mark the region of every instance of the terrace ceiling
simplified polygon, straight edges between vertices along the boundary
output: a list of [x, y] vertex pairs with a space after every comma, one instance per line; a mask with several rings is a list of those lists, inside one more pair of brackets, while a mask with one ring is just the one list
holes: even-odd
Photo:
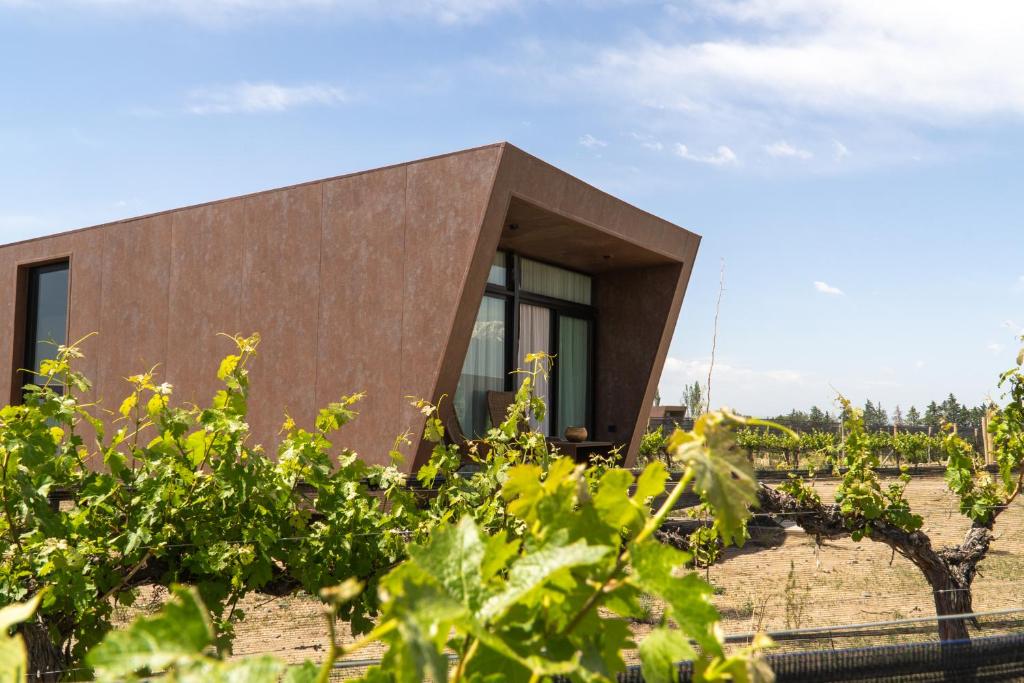
[[673, 260], [609, 233], [536, 206], [518, 197], [512, 197], [500, 239], [499, 248], [516, 252], [521, 255], [543, 261], [556, 263], [586, 273], [596, 274], [617, 270], [671, 264]]

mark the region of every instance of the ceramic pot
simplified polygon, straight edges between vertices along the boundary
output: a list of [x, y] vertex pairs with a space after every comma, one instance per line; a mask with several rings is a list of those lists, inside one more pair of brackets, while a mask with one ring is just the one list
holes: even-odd
[[571, 426], [566, 428], [564, 436], [567, 441], [577, 443], [587, 440], [588, 434], [586, 427], [582, 426]]

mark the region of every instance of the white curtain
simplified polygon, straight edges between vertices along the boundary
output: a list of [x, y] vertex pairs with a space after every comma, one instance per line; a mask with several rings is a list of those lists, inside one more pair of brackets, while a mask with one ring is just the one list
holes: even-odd
[[[517, 360], [521, 368], [526, 369], [524, 359], [527, 354], [540, 352], [551, 353], [551, 311], [547, 308], [525, 304], [520, 304], [520, 314], [519, 345]], [[530, 424], [533, 429], [545, 435], [550, 435], [550, 422], [549, 413], [551, 408], [549, 383], [545, 377], [538, 377], [536, 381], [536, 394], [543, 399], [548, 408], [543, 421], [539, 423], [535, 421]], [[517, 386], [521, 385], [521, 375], [517, 375]]]
[[522, 279], [522, 288], [528, 291], [567, 301], [589, 305], [591, 301], [591, 280], [589, 276], [528, 259], [521, 259]]
[[468, 438], [483, 436], [488, 428], [486, 397], [487, 391], [502, 391], [505, 387], [505, 299], [484, 295], [474, 326], [472, 336], [457, 389], [454, 403], [460, 426]]

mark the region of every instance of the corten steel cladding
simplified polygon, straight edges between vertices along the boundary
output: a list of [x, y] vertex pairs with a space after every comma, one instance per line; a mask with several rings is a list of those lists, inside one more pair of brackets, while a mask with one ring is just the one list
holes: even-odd
[[493, 256], [498, 248], [592, 275], [595, 317], [592, 438], [625, 444], [628, 464], [634, 460], [699, 244], [700, 237], [606, 194], [505, 142], [369, 171], [154, 214], [0, 247], [0, 359], [0, 397], [17, 400], [24, 334], [24, 283], [27, 267], [54, 260], [70, 261], [68, 340], [98, 332], [83, 343], [82, 371], [96, 383], [89, 397], [113, 409], [126, 392], [124, 377], [156, 366], [160, 380], [174, 384], [176, 401], [206, 403], [217, 389], [216, 368], [232, 346], [217, 333], [261, 333], [263, 339], [252, 372], [251, 437], [272, 451], [285, 413], [309, 427], [318, 408], [346, 393], [366, 391], [358, 416], [338, 439], [370, 462], [383, 463], [396, 436], [407, 429], [415, 436], [404, 468], [413, 470], [428, 454], [418, 441], [424, 417], [408, 404], [407, 396], [436, 399], [454, 394]]

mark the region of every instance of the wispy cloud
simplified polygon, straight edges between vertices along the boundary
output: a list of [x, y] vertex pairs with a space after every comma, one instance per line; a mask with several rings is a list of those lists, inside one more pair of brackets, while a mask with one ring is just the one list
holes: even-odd
[[819, 292], [829, 295], [844, 295], [844, 292], [840, 289], [829, 284], [823, 281], [813, 281], [814, 288]]
[[22, 8], [39, 12], [72, 10], [124, 14], [130, 13], [176, 15], [193, 22], [213, 24], [250, 19], [263, 19], [287, 16], [335, 17], [343, 20], [390, 19], [426, 20], [445, 25], [476, 23], [497, 14], [519, 10], [529, 4], [533, 4], [534, 0], [389, 0], [383, 3], [376, 0], [0, 0], [0, 7]]
[[[684, 33], [668, 37], [632, 39], [627, 43], [600, 51], [590, 72], [597, 82], [628, 91], [636, 102], [681, 111], [732, 108], [823, 112], [844, 117], [890, 115], [913, 118], [934, 123], [1003, 115], [1024, 116], [1024, 71], [1005, 67], [1024, 60], [1024, 43], [1019, 38], [1019, 28], [1024, 22], [1024, 3], [997, 3], [983, 10], [956, 0], [907, 0], [897, 3], [839, 0], [735, 0], [731, 2], [701, 3], [697, 10], [706, 18], [733, 28], [723, 37], [696, 41]], [[951, 67], [950, 54], [956, 54], [955, 66]]]
[[717, 147], [713, 154], [701, 155], [692, 153], [687, 146], [681, 143], [676, 143], [674, 150], [676, 155], [687, 160], [719, 166], [738, 164], [738, 157], [730, 147], [722, 145]]
[[[796, 383], [803, 380], [803, 375], [796, 371], [785, 369], [769, 369], [765, 370], [750, 368], [722, 362], [716, 362], [713, 368], [715, 378], [760, 378], [782, 383]], [[674, 357], [667, 357], [664, 372], [668, 374], [676, 374], [688, 379], [706, 379], [708, 371], [711, 367], [709, 359], [682, 359]]]
[[987, 350], [993, 353], [998, 353], [1003, 350], [1004, 346], [1003, 344], [996, 342], [990, 342], [986, 347]]
[[850, 151], [845, 144], [838, 140], [833, 140], [834, 158], [836, 161], [840, 161], [851, 155]]
[[579, 144], [588, 148], [600, 148], [607, 147], [608, 143], [605, 141], [597, 138], [588, 133], [579, 138]]
[[[783, 405], [797, 405], [796, 401], [807, 395], [808, 388], [816, 383], [803, 373], [787, 368], [757, 368], [741, 363], [719, 358], [713, 366], [713, 377], [712, 408], [729, 405], [741, 411], [755, 409], [754, 401], [761, 402], [757, 397], [768, 396], [781, 399], [778, 409], [782, 409]], [[674, 403], [682, 395], [684, 386], [694, 381], [705, 384], [711, 364], [709, 358], [684, 358], [668, 356], [659, 382], [664, 403]], [[762, 411], [767, 409], [762, 405], [755, 408]]]
[[200, 115], [240, 113], [279, 112], [298, 107], [315, 105], [326, 106], [334, 106], [348, 101], [349, 97], [343, 89], [337, 86], [325, 84], [313, 84], [294, 86], [289, 86], [266, 82], [260, 83], [244, 82], [220, 87], [206, 87], [193, 90], [188, 94], [186, 108], [188, 112]]
[[764, 147], [765, 152], [770, 156], [777, 158], [794, 158], [806, 160], [812, 158], [813, 154], [808, 150], [795, 147], [784, 140], [780, 140]]
[[662, 151], [664, 147], [663, 143], [650, 135], [633, 132], [631, 132], [630, 137], [639, 142], [642, 147], [655, 151]]

